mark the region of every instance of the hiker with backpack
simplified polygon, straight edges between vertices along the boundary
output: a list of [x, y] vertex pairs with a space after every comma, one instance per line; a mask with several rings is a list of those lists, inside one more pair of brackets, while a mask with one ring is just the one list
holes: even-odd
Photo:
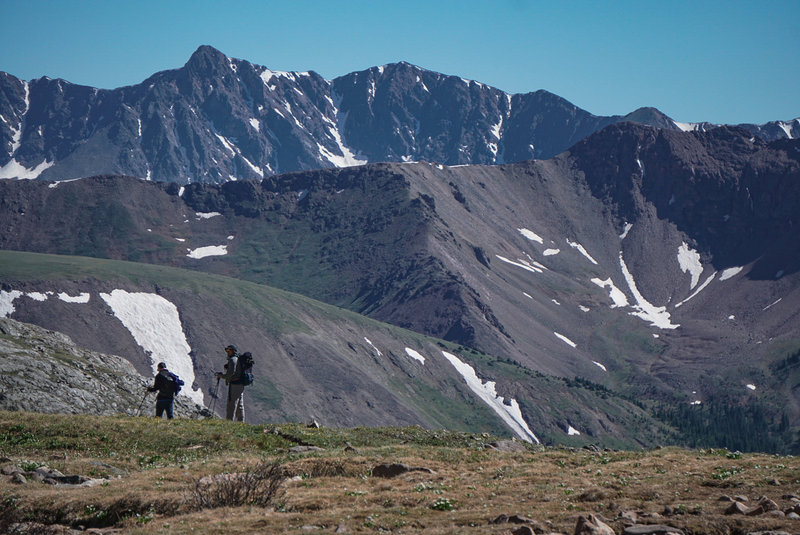
[[237, 347], [230, 345], [225, 348], [227, 356], [227, 361], [224, 367], [225, 371], [216, 373], [217, 379], [225, 379], [228, 389], [228, 395], [226, 409], [226, 419], [244, 422], [245, 414], [243, 399], [244, 387], [252, 383], [252, 369], [253, 361], [250, 352], [246, 352], [240, 356], [237, 352]]
[[181, 387], [184, 383], [178, 376], [168, 370], [165, 362], [160, 362], [157, 366], [158, 371], [155, 377], [153, 386], [147, 388], [147, 392], [157, 392], [155, 416], [161, 418], [165, 412], [167, 419], [173, 419], [173, 406], [174, 396], [180, 391]]

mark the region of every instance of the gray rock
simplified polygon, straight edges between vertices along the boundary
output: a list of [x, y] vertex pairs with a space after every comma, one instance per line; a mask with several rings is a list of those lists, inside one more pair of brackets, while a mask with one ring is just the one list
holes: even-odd
[[0, 473], [10, 476], [19, 473], [23, 473], [24, 471], [20, 468], [16, 466], [12, 465], [5, 465], [0, 469]]
[[599, 515], [589, 514], [588, 517], [580, 516], [576, 524], [574, 535], [616, 535], [612, 528], [602, 521]]
[[724, 512], [724, 514], [729, 515], [737, 514], [746, 515], [753, 509], [738, 501], [734, 501]]
[[[145, 396], [145, 386], [152, 384], [152, 378], [140, 375], [129, 361], [121, 357], [89, 351], [76, 346], [66, 335], [6, 318], [0, 318], [0, 353], [0, 410], [64, 414], [83, 413], [101, 415], [127, 414], [136, 415], [140, 406], [142, 415], [154, 414], [155, 396]], [[198, 418], [207, 410], [184, 396], [180, 395], [175, 398], [175, 413], [177, 417]], [[28, 373], [15, 373], [24, 368]]]

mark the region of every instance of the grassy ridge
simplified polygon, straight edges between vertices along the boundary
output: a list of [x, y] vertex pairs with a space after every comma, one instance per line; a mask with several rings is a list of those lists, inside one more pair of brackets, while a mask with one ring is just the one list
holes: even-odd
[[[183, 307], [183, 321], [195, 330], [218, 327], [223, 317], [231, 328], [243, 327], [241, 332], [259, 333], [259, 344], [289, 343], [297, 355], [334, 356], [340, 374], [351, 367], [386, 388], [429, 427], [445, 427], [456, 430], [479, 430], [501, 435], [511, 433], [497, 415], [471, 393], [461, 377], [438, 357], [442, 350], [455, 354], [475, 368], [479, 375], [496, 381], [501, 395], [518, 400], [534, 433], [548, 444], [565, 443], [578, 446], [598, 442], [617, 447], [639, 447], [644, 444], [665, 443], [665, 431], [641, 408], [607, 390], [599, 392], [580, 383], [572, 384], [525, 369], [512, 360], [499, 358], [379, 322], [360, 315], [295, 294], [263, 285], [223, 276], [170, 267], [113, 260], [7, 251], [0, 251], [0, 279], [11, 283], [29, 281], [40, 283], [45, 290], [49, 281], [88, 281], [109, 289], [115, 286], [134, 287], [180, 299]], [[249, 399], [269, 412], [271, 421], [306, 421], [309, 417], [301, 406], [284, 406], [290, 395], [285, 386], [265, 371], [265, 379], [250, 387]], [[410, 376], [375, 360], [371, 350], [356, 352], [354, 348], [365, 335], [375, 342], [377, 337], [404, 360], [403, 347], [422, 348], [431, 361], [419, 376]], [[579, 437], [566, 435], [566, 422], [590, 431]], [[215, 311], [216, 316], [193, 318], [191, 311], [203, 306]], [[192, 345], [201, 354], [209, 354], [208, 344], [201, 339], [194, 339]]]

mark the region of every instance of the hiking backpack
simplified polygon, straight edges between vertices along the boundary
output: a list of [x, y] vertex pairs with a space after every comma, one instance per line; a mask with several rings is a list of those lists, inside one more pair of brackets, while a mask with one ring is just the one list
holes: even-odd
[[173, 388], [173, 393], [176, 394], [181, 391], [181, 387], [185, 384], [183, 380], [179, 378], [180, 377], [171, 372], [168, 372]]
[[238, 379], [234, 381], [232, 381], [234, 384], [249, 385], [253, 383], [254, 378], [252, 370], [254, 362], [251, 352], [246, 352], [238, 357], [237, 367], [239, 368]]

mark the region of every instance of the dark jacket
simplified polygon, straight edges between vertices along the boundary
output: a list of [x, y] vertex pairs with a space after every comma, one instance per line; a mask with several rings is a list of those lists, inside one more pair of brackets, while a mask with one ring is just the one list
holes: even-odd
[[158, 393], [156, 399], [173, 399], [175, 392], [175, 385], [173, 380], [170, 376], [168, 370], [165, 369], [159, 372], [155, 377], [153, 386], [148, 388], [148, 391], [153, 392], [157, 391]]

